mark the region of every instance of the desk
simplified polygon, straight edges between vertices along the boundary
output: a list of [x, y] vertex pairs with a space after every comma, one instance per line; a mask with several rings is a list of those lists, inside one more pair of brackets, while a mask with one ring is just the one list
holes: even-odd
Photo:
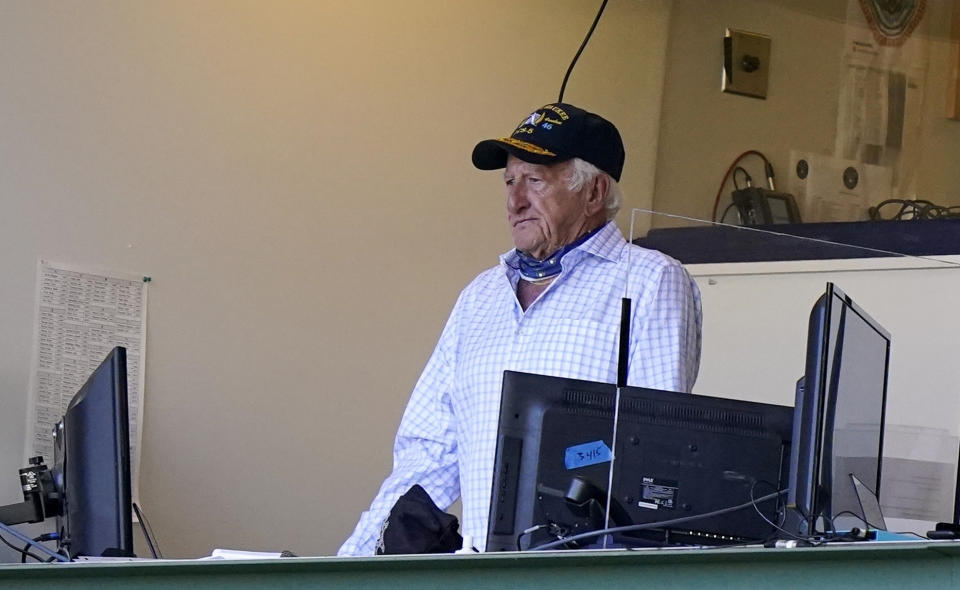
[[0, 587], [93, 589], [120, 588], [340, 588], [444, 590], [467, 588], [558, 588], [574, 590], [632, 588], [769, 588], [786, 589], [843, 588], [898, 589], [922, 587], [960, 588], [960, 542], [945, 541], [897, 543], [862, 543], [799, 549], [736, 548], [566, 552], [355, 558], [297, 558], [261, 561], [185, 561], [16, 565], [0, 565]]

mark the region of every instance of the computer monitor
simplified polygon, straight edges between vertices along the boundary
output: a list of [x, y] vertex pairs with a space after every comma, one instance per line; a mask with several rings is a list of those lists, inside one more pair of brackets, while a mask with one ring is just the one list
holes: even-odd
[[[616, 386], [608, 384], [506, 371], [504, 375], [486, 551], [523, 550], [577, 534], [614, 526], [654, 523], [749, 503], [753, 495], [761, 496], [785, 487], [793, 411], [788, 407], [633, 387], [620, 389], [620, 410], [616, 411]], [[671, 528], [616, 535], [612, 542], [622, 545], [677, 544], [725, 544], [763, 540], [776, 530], [767, 520], [779, 522], [781, 505], [775, 500], [742, 510]], [[613, 438], [615, 414], [618, 418], [616, 443]], [[607, 493], [612, 481], [612, 495], [608, 511]], [[594, 539], [570, 547], [590, 546]], [[611, 455], [616, 454], [611, 475]]]
[[764, 541], [776, 535], [775, 523], [781, 523], [785, 503], [780, 495], [761, 502], [758, 498], [781, 491], [787, 484], [793, 416], [793, 407], [692, 394], [628, 387], [621, 390], [613, 489], [619, 496], [632, 524], [646, 524], [717, 511], [755, 501], [754, 506], [743, 510], [696, 520], [664, 530], [645, 531], [637, 536], [672, 544], [721, 545]]
[[849, 514], [865, 521], [851, 474], [879, 498], [880, 490], [886, 395], [891, 338], [889, 333], [833, 283], [827, 283], [825, 292], [814, 305], [810, 314], [807, 345], [805, 375], [797, 384], [788, 504], [793, 514], [788, 532], [794, 536], [809, 537], [835, 532], [835, 519]]
[[80, 556], [133, 556], [133, 548], [126, 356], [126, 348], [116, 347], [107, 356], [72, 399], [54, 433], [54, 464], [52, 468], [54, 484], [63, 499], [61, 513], [57, 518], [58, 546], [72, 558]]

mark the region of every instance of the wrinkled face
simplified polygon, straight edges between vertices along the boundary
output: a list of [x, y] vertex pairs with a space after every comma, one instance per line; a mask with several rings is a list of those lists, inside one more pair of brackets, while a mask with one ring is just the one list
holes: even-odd
[[592, 213], [588, 202], [589, 184], [578, 191], [572, 191], [567, 187], [572, 165], [570, 161], [549, 166], [532, 164], [509, 155], [504, 174], [507, 196], [507, 212], [514, 243], [517, 249], [541, 260], [567, 244], [572, 242], [588, 229], [587, 223]]

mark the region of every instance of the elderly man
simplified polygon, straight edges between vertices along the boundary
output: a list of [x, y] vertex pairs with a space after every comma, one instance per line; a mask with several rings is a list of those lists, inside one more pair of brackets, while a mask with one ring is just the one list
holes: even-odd
[[393, 470], [339, 553], [343, 555], [372, 555], [383, 523], [395, 501], [414, 484], [422, 485], [437, 505], [444, 509], [462, 497], [463, 531], [482, 551], [486, 535], [503, 371], [510, 370], [612, 383], [616, 381], [621, 299], [625, 294], [633, 299], [629, 351], [629, 385], [689, 392], [699, 367], [701, 314], [698, 288], [680, 264], [665, 255], [628, 244], [612, 220], [619, 208], [624, 151], [620, 134], [610, 121], [566, 103], [548, 104], [525, 118], [510, 137], [483, 141], [474, 148], [473, 164], [482, 170], [504, 169], [507, 216], [516, 248], [501, 256], [499, 265], [482, 273], [464, 289], [412, 394], [395, 439]]

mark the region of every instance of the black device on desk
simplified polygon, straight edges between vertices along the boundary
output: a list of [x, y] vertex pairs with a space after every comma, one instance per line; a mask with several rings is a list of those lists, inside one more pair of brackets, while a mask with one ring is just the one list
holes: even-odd
[[[783, 505], [778, 497], [750, 506], [751, 495], [761, 496], [785, 487], [793, 409], [788, 407], [633, 387], [622, 387], [617, 411], [615, 385], [506, 371], [504, 380], [486, 551], [529, 549], [549, 541], [611, 526], [654, 523], [748, 503], [745, 509], [670, 528], [618, 535], [613, 540], [619, 545], [702, 544], [712, 545], [762, 541], [775, 532], [769, 521], [778, 522]], [[613, 443], [614, 415], [619, 417], [617, 440]], [[608, 519], [607, 490], [612, 479], [612, 491]], [[595, 538], [583, 544], [571, 543], [570, 548], [590, 546]], [[610, 474], [612, 452], [616, 452], [612, 478]]]
[[25, 502], [0, 508], [0, 519], [5, 525], [39, 521], [56, 516], [58, 550], [72, 558], [83, 556], [133, 556], [130, 459], [126, 357], [126, 348], [116, 347], [107, 356], [72, 399], [54, 433], [54, 463], [50, 471], [43, 467], [40, 457], [33, 468], [37, 485], [29, 490], [24, 489]]
[[741, 225], [760, 225], [798, 223], [801, 221], [799, 211], [793, 196], [787, 193], [782, 193], [755, 187], [750, 187], [733, 191], [732, 198], [741, 219]]

